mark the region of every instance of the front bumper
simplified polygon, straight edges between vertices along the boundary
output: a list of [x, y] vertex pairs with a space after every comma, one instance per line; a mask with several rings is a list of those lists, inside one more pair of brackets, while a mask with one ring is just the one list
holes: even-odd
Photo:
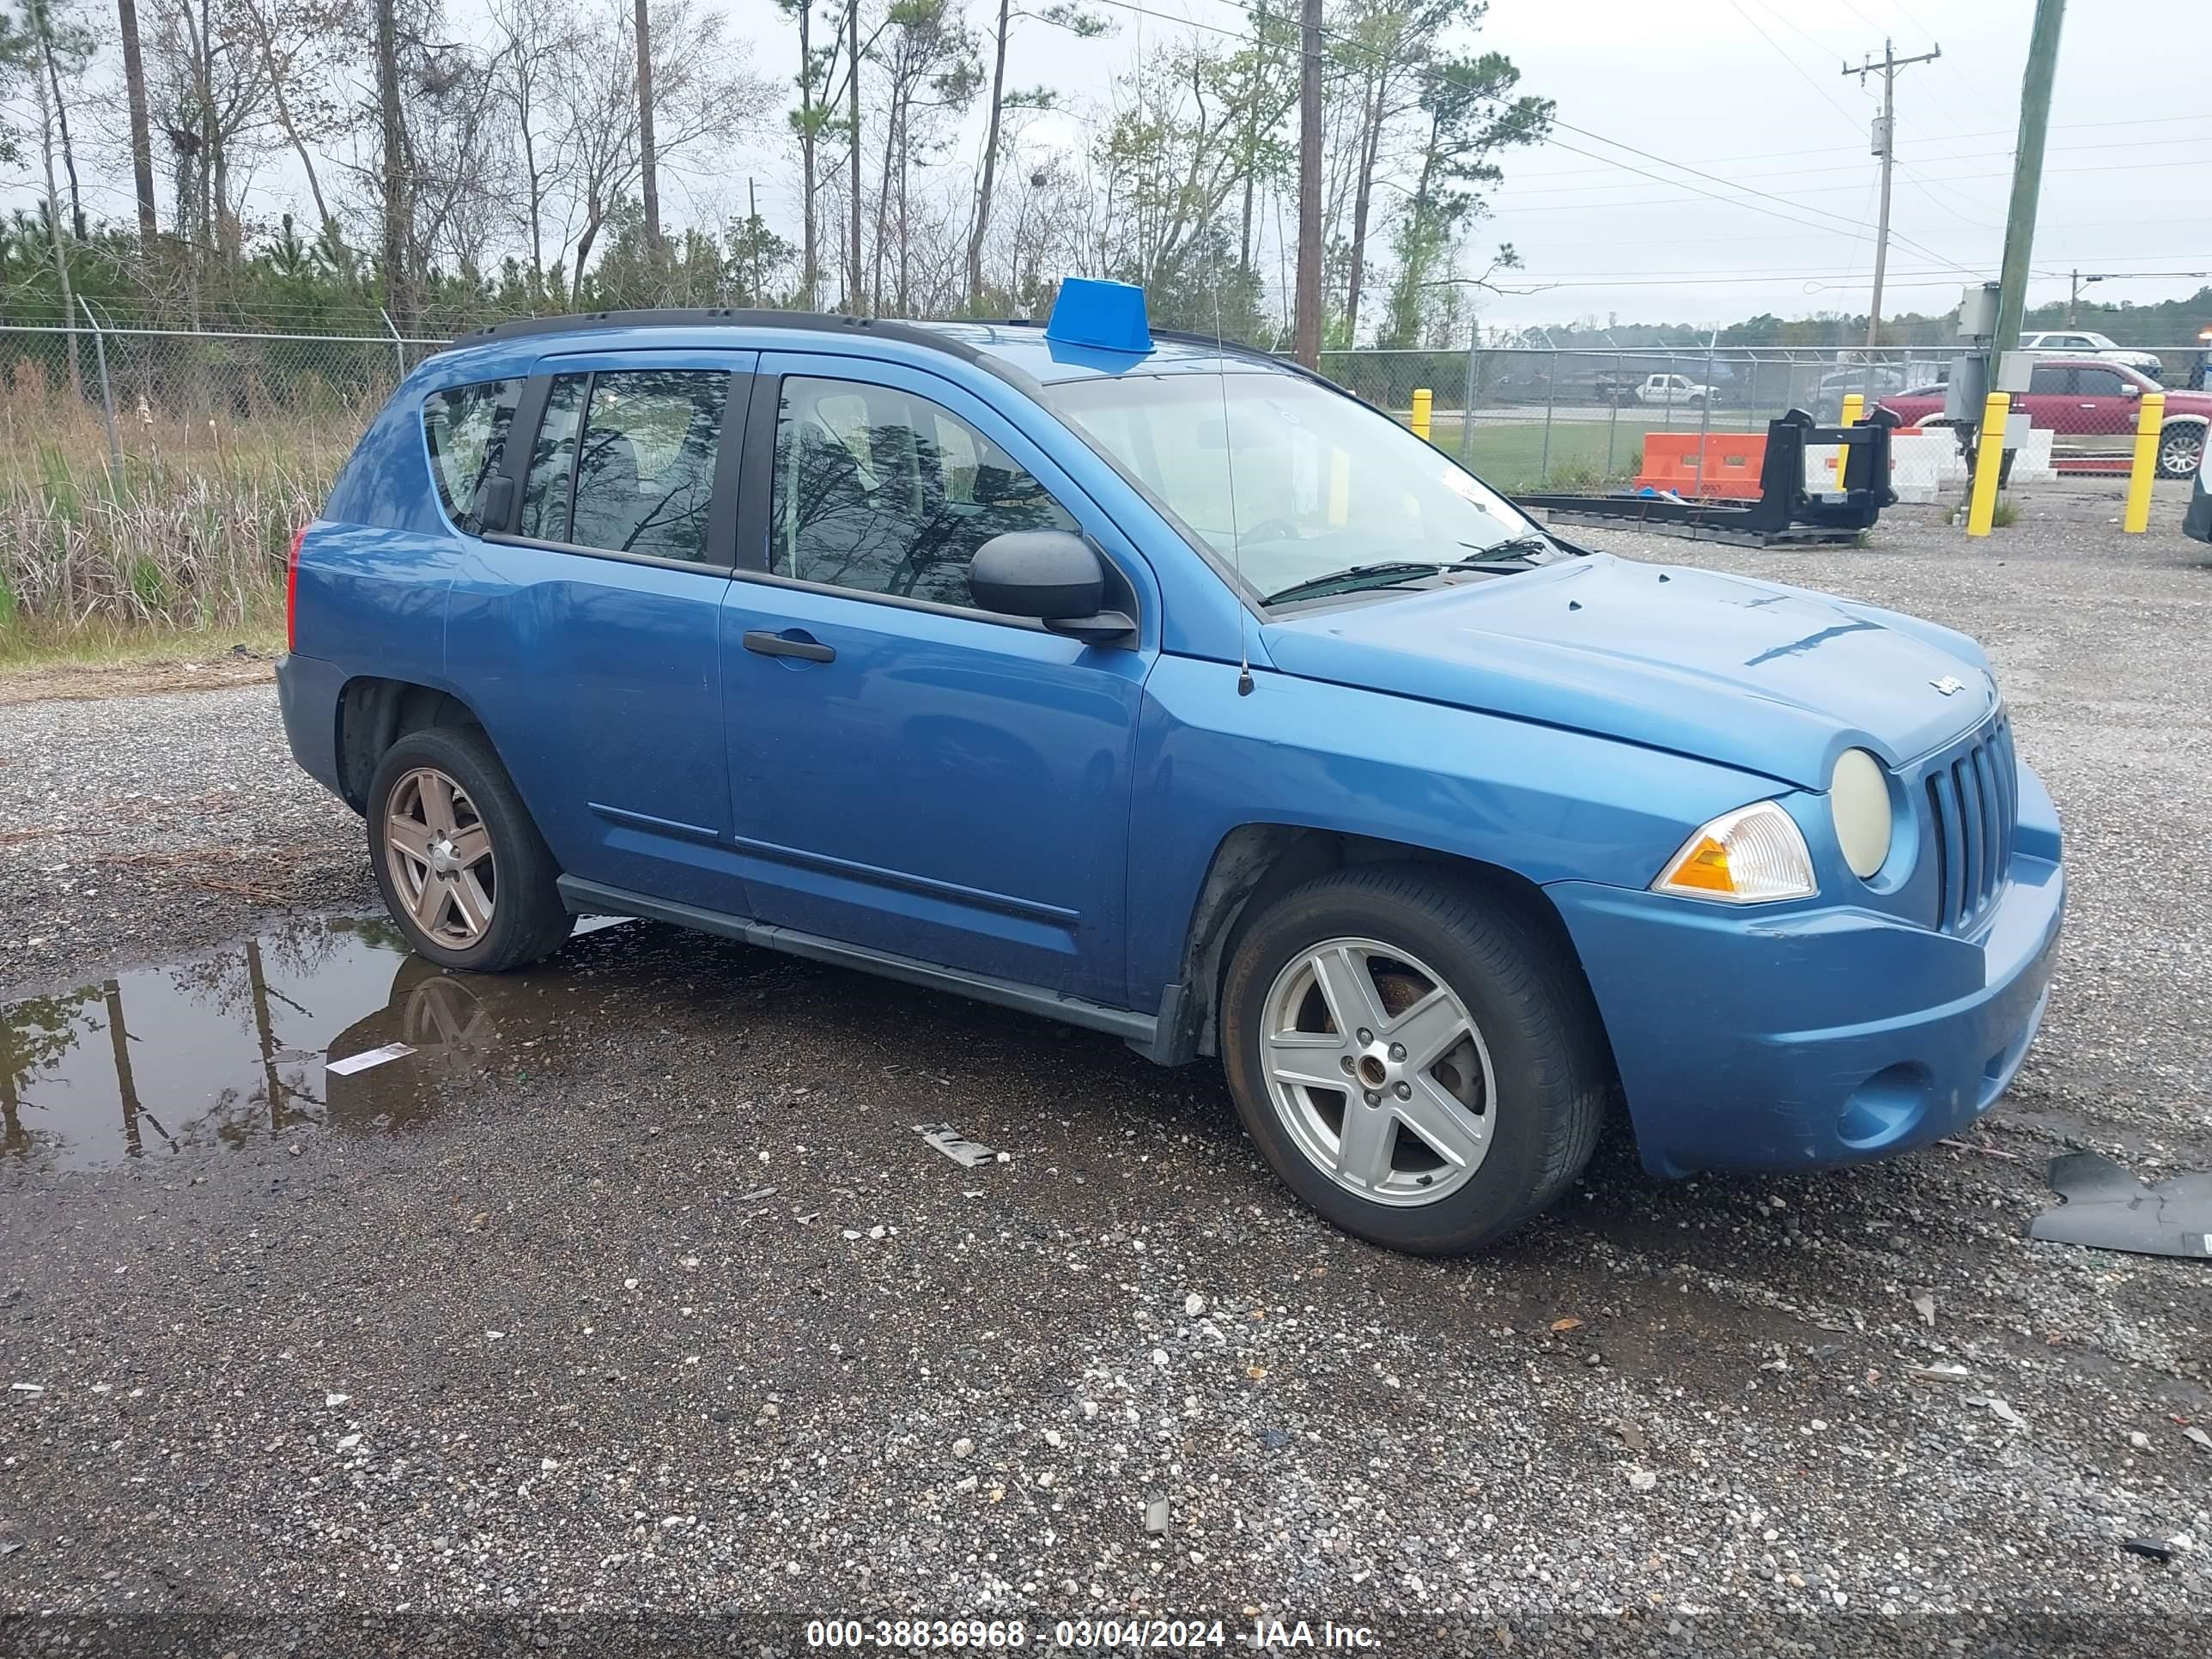
[[2021, 765], [2018, 838], [2003, 893], [1969, 936], [1949, 934], [1893, 915], [1841, 905], [1774, 914], [1571, 881], [1547, 888], [1574, 940], [1608, 1033], [1644, 1164], [1656, 1174], [1677, 1176], [1707, 1170], [1795, 1170], [1866, 1161], [1928, 1144], [1978, 1119], [2006, 1089], [2026, 1054], [2046, 1004], [2065, 898], [2056, 814], [2039, 780]]

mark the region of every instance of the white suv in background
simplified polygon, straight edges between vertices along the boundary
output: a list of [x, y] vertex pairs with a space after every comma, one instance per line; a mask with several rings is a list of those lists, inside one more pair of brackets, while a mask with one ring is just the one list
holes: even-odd
[[2134, 368], [2154, 379], [2162, 379], [2163, 361], [2154, 353], [2122, 347], [2101, 333], [2075, 331], [2055, 331], [2024, 333], [2021, 337], [2021, 349], [2033, 353], [2072, 356], [2092, 356]]

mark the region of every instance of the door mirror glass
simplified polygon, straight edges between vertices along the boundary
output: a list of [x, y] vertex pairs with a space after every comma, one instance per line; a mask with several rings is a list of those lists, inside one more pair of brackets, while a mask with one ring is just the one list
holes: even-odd
[[1097, 616], [1104, 603], [1105, 573], [1097, 553], [1080, 538], [1060, 530], [1004, 532], [985, 542], [972, 556], [968, 571], [969, 586], [975, 605], [987, 611], [1048, 622], [1078, 620]]

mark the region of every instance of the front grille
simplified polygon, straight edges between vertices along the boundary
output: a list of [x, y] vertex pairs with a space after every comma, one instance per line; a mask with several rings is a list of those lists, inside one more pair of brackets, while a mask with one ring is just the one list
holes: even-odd
[[1978, 923], [2001, 892], [2010, 866], [2019, 801], [2016, 758], [2008, 721], [2002, 714], [1951, 756], [1931, 765], [1923, 784], [1933, 830], [1937, 891], [1936, 925], [1947, 932], [1966, 932]]

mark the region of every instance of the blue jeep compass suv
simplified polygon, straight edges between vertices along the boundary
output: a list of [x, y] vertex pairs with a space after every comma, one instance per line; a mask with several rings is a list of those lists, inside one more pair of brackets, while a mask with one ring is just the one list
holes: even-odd
[[1444, 455], [1322, 380], [1256, 354], [1148, 332], [1135, 289], [1070, 282], [1049, 325], [891, 323], [744, 311], [619, 313], [503, 325], [429, 358], [380, 412], [294, 551], [282, 705], [299, 763], [364, 815], [374, 877], [415, 950], [452, 969], [501, 970], [554, 951], [580, 913], [653, 917], [1115, 1033], [1163, 1064], [1218, 1056], [1247, 1128], [1285, 1182], [1335, 1223], [1398, 1249], [1474, 1248], [1543, 1209], [1577, 1174], [1616, 1099], [1651, 1170], [1807, 1170], [1918, 1146], [1975, 1119], [2012, 1079], [2042, 1015], [2063, 902], [2058, 826], [1975, 643], [1942, 626], [1775, 584], [1584, 553], [1559, 541]]

